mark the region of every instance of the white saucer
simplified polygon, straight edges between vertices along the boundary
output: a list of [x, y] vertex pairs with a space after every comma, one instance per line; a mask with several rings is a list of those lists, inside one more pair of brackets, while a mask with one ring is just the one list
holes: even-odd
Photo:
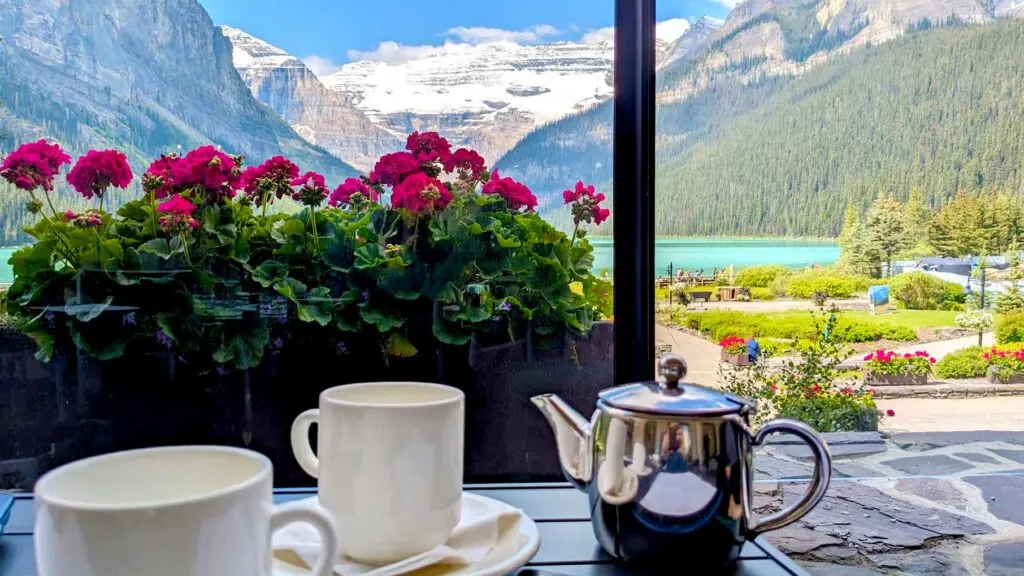
[[[497, 543], [488, 555], [480, 561], [467, 565], [436, 564], [407, 574], [446, 576], [501, 576], [515, 571], [525, 565], [537, 552], [540, 542], [540, 535], [536, 525], [526, 514], [521, 514], [515, 524], [503, 529], [499, 535]], [[310, 571], [274, 558], [273, 565], [273, 576], [310, 576]], [[493, 499], [470, 493], [463, 493], [463, 506], [478, 506], [492, 508]]]

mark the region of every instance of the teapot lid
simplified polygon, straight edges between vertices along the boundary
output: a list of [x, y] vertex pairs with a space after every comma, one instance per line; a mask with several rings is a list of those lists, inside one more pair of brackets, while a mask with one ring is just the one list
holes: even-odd
[[681, 382], [688, 372], [685, 360], [677, 354], [664, 354], [659, 361], [659, 380], [629, 384], [608, 389], [599, 393], [599, 404], [623, 411], [668, 416], [717, 416], [756, 409], [756, 405], [747, 399], [710, 388]]

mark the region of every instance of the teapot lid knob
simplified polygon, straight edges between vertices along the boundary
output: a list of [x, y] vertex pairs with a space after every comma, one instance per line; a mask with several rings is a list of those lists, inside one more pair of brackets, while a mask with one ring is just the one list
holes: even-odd
[[672, 353], [668, 353], [661, 356], [659, 363], [659, 367], [660, 385], [664, 388], [674, 390], [679, 388], [680, 381], [686, 376], [688, 370], [686, 362], [682, 356]]

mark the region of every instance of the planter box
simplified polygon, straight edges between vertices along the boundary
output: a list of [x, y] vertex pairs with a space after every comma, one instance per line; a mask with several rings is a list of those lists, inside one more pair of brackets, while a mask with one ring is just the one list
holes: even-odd
[[987, 375], [988, 382], [995, 384], [1024, 384], [1024, 375], [1014, 375], [1004, 379], [999, 378], [995, 370], [990, 370]]
[[81, 355], [73, 345], [58, 345], [53, 362], [43, 363], [34, 358], [35, 344], [18, 333], [5, 334], [7, 348], [0, 351], [4, 378], [0, 379], [0, 405], [0, 471], [6, 474], [0, 489], [31, 490], [38, 476], [54, 466], [98, 454], [134, 448], [182, 444], [217, 444], [244, 447], [263, 453], [273, 461], [276, 487], [308, 486], [316, 482], [298, 467], [289, 445], [292, 420], [304, 410], [316, 407], [321, 390], [340, 384], [373, 381], [433, 381], [457, 386], [467, 394], [465, 481], [562, 480], [555, 443], [545, 420], [529, 400], [533, 395], [555, 392], [588, 417], [593, 409], [599, 390], [613, 385], [613, 324], [600, 322], [586, 338], [561, 338], [556, 346], [537, 346], [529, 339], [488, 347], [463, 346], [422, 349], [413, 358], [390, 358], [385, 364], [376, 342], [350, 341], [348, 355], [335, 355], [335, 344], [309, 325], [280, 324], [273, 329], [289, 332], [289, 344], [278, 354], [267, 353], [258, 367], [247, 371], [194, 365], [165, 350], [134, 352], [116, 360], [103, 362]]
[[865, 382], [870, 385], [879, 386], [922, 386], [928, 383], [928, 374], [912, 375], [898, 375], [876, 374], [868, 371], [865, 375]]
[[729, 354], [723, 349], [721, 353], [721, 361], [729, 363], [738, 366], [750, 366], [749, 353], [745, 352], [738, 354]]

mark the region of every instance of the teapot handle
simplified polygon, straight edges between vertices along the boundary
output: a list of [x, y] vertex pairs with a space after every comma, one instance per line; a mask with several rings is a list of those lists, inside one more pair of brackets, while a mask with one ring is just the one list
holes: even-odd
[[[752, 435], [752, 445], [760, 446], [771, 433], [782, 432], [794, 434], [807, 443], [815, 459], [815, 467], [808, 488], [800, 499], [789, 507], [762, 518], [754, 518], [750, 511], [750, 501], [745, 507], [748, 529], [752, 537], [761, 533], [781, 528], [790, 524], [803, 517], [817, 505], [825, 494], [830, 483], [832, 470], [830, 452], [824, 440], [807, 424], [795, 420], [781, 419], [771, 421], [762, 426], [756, 435]], [[750, 428], [744, 427], [748, 433]]]

